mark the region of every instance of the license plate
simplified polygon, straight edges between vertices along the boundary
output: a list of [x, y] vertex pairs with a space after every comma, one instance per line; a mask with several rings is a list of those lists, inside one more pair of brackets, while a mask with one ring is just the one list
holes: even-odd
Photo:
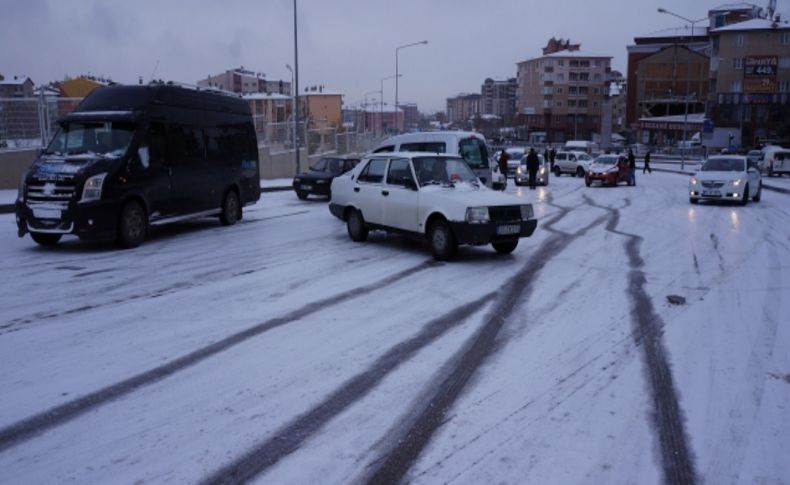
[[704, 190], [702, 193], [703, 196], [714, 197], [721, 197], [721, 192], [717, 190]]
[[61, 219], [61, 210], [57, 209], [51, 209], [33, 208], [33, 215], [38, 219]]
[[496, 231], [498, 235], [507, 235], [520, 234], [521, 229], [520, 225], [501, 225], [503, 226], [498, 226]]
[[300, 188], [303, 190], [312, 190], [312, 185], [306, 184], [301, 184]]

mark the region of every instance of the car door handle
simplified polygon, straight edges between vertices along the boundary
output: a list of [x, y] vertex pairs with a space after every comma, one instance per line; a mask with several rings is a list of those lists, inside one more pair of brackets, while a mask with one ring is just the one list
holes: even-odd
[[360, 190], [360, 188], [358, 187], [354, 187], [354, 192], [359, 192]]
[[389, 195], [389, 191], [385, 190], [384, 190], [381, 192], [383, 196], [387, 196]]

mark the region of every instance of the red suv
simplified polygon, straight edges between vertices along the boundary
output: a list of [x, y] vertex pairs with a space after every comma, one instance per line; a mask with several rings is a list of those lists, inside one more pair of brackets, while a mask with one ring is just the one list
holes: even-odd
[[585, 182], [587, 186], [591, 185], [593, 181], [599, 181], [601, 184], [614, 186], [624, 181], [630, 185], [629, 167], [628, 160], [625, 156], [619, 155], [611, 155], [607, 154], [598, 156], [590, 165], [588, 169], [585, 173]]

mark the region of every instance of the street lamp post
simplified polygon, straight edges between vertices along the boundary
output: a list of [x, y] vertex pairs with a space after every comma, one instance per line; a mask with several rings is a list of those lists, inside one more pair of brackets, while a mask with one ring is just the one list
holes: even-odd
[[[686, 75], [685, 105], [683, 131], [683, 146], [681, 149], [681, 171], [684, 170], [686, 155], [686, 150], [688, 145], [687, 136], [687, 130], [689, 102], [690, 80], [691, 72], [689, 63], [687, 62]], [[690, 23], [691, 25], [691, 33], [689, 42], [693, 41], [694, 33], [694, 27], [697, 22], [708, 20], [707, 18], [692, 20], [662, 8], [658, 8], [658, 12], [670, 15]]]
[[367, 132], [367, 126], [368, 108], [369, 104], [367, 99], [369, 95], [373, 94], [380, 93], [380, 91], [371, 91], [364, 94], [364, 106], [365, 120], [364, 124], [365, 126], [365, 130], [363, 131]]
[[398, 110], [398, 87], [399, 69], [399, 65], [398, 58], [399, 50], [414, 46], [421, 45], [425, 45], [429, 42], [426, 40], [417, 42], [403, 45], [396, 47], [396, 58], [395, 89], [395, 109]]
[[[293, 138], [292, 143], [295, 153], [295, 157], [298, 157], [298, 153], [297, 138], [297, 128], [298, 130], [296, 115], [296, 104], [292, 97], [292, 120], [293, 118], [292, 128]], [[294, 71], [289, 64], [286, 64], [286, 68], [291, 72], [291, 89], [296, 93], [294, 89]], [[298, 169], [298, 158], [295, 158], [295, 164]]]
[[396, 79], [396, 85], [397, 83], [397, 78], [400, 76], [396, 74], [395, 76], [388, 76], [381, 79], [380, 94], [381, 99], [380, 102], [380, 130], [383, 136], [384, 128], [383, 118], [384, 96], [383, 85], [385, 80]]
[[293, 109], [294, 115], [294, 135], [295, 153], [296, 174], [300, 174], [300, 153], [297, 132], [297, 128], [299, 120], [299, 102], [298, 69], [298, 48], [297, 25], [297, 0], [293, 0], [294, 10], [294, 80], [294, 105]]

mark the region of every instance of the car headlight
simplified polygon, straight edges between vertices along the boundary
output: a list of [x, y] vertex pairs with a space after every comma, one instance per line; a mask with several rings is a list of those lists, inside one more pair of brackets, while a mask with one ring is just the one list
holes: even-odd
[[545, 174], [546, 170], [545, 166], [541, 166], [540, 170], [540, 174], [542, 175]]
[[295, 183], [300, 183], [301, 181], [301, 179], [297, 177], [295, 177], [294, 180]]
[[522, 205], [520, 206], [521, 212], [521, 216], [522, 220], [526, 220], [531, 219], [533, 218], [534, 214], [533, 208], [531, 204], [526, 204], [528, 205]]
[[18, 193], [17, 197], [20, 201], [24, 200], [26, 188], [26, 177], [27, 173], [23, 174], [20, 180], [18, 187]]
[[466, 209], [466, 222], [471, 223], [485, 223], [489, 222], [489, 213], [487, 207], [471, 207]]
[[107, 174], [105, 172], [97, 175], [92, 176], [86, 180], [83, 190], [82, 197], [80, 202], [88, 202], [100, 199], [104, 180]]
[[516, 171], [518, 174], [522, 174], [523, 173], [522, 168], [521, 166], [518, 166]]
[[691, 177], [690, 181], [691, 185], [697, 185], [698, 183], [697, 179], [695, 177]]
[[731, 185], [734, 187], [738, 187], [741, 183], [741, 179], [737, 179], [730, 181], [730, 185]]

